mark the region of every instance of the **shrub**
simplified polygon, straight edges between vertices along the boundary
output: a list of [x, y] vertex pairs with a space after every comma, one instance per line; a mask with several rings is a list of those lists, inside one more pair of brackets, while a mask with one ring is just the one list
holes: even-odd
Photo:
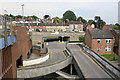
[[85, 37], [81, 35], [79, 37], [79, 41], [84, 42], [85, 41]]
[[38, 32], [40, 32], [40, 30], [38, 29], [35, 30]]

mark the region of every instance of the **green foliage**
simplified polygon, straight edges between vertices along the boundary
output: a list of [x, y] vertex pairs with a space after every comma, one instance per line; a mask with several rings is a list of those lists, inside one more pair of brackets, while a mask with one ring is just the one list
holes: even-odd
[[85, 37], [81, 35], [79, 37], [79, 41], [84, 42], [85, 41]]
[[118, 60], [118, 56], [117, 58], [114, 54], [107, 54], [103, 55], [100, 55], [111, 61], [114, 61], [115, 58], [115, 61]]
[[96, 28], [101, 29], [102, 29], [105, 24], [106, 24], [105, 21], [102, 20], [100, 16], [95, 16], [94, 23], [95, 21], [94, 25], [95, 23]]
[[63, 19], [66, 23], [68, 18], [69, 21], [76, 21], [76, 15], [73, 13], [75, 12], [73, 12], [69, 10], [67, 11], [63, 14]]
[[117, 22], [114, 26], [111, 27], [115, 30], [120, 30], [120, 26]]
[[53, 23], [62, 23], [64, 21], [58, 17], [55, 17]]
[[88, 25], [92, 25], [90, 24], [94, 23], [94, 20], [88, 20]]
[[10, 30], [10, 28], [7, 28], [7, 30]]
[[83, 24], [87, 24], [87, 20], [83, 19], [80, 15], [80, 17], [78, 17], [77, 21], [81, 21]]
[[38, 32], [40, 32], [40, 30], [38, 29], [35, 30]]

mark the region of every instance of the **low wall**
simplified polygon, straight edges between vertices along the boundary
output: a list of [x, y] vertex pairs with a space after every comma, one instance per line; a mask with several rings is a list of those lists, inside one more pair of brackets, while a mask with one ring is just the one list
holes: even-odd
[[68, 56], [65, 60], [52, 64], [40, 67], [38, 66], [39, 67], [35, 66], [35, 68], [19, 69], [17, 72], [17, 78], [31, 78], [35, 77], [42, 76], [55, 72], [58, 70], [65, 68], [67, 66], [71, 63], [72, 59], [73, 58], [69, 56], [69, 58]]
[[23, 61], [23, 66], [28, 66], [38, 64], [42, 63], [48, 60], [50, 56], [51, 55], [47, 54], [46, 55], [36, 59], [31, 60], [27, 60]]

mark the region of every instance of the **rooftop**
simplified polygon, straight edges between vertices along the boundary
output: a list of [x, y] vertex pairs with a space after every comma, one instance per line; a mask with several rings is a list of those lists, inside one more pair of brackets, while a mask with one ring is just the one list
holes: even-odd
[[108, 30], [89, 30], [90, 34], [91, 34], [92, 38], [97, 39], [109, 39], [114, 38], [114, 37], [110, 31]]

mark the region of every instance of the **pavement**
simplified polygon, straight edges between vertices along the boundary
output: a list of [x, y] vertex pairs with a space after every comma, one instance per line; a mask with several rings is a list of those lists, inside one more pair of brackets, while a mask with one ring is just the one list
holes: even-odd
[[69, 48], [73, 56], [77, 63], [83, 74], [85, 78], [112, 78], [100, 67], [87, 55], [86, 55], [78, 45], [70, 45], [70, 43], [67, 47]]
[[65, 58], [66, 60], [66, 57], [64, 53], [63, 52], [65, 45], [65, 43], [59, 42], [48, 42], [50, 43], [46, 43], [48, 44], [44, 46], [49, 49], [50, 58], [45, 62], [43, 63], [34, 65], [23, 67], [21, 68], [30, 68], [41, 67], [51, 65], [64, 60]]

